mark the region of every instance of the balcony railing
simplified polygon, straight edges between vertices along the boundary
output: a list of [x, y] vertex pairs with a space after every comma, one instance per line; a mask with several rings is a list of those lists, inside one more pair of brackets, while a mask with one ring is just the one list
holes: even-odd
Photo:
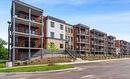
[[[29, 20], [29, 14], [17, 13], [16, 12], [15, 17], [21, 18], [27, 20]], [[31, 16], [31, 21], [34, 22], [42, 23], [42, 18], [40, 16], [36, 17], [35, 16]]]
[[[21, 30], [14, 30], [17, 32], [28, 34], [29, 34], [29, 29], [25, 29]], [[30, 31], [31, 35], [41, 35], [41, 33], [33, 30]]]
[[[17, 44], [14, 46], [19, 47], [29, 47], [29, 43], [22, 43], [24, 44], [16, 42], [15, 44]], [[39, 46], [35, 43], [30, 43], [30, 47], [33, 48], [41, 48], [41, 46]]]

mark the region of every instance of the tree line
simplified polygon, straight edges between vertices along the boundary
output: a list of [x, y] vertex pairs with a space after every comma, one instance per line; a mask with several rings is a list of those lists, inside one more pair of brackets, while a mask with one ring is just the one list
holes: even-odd
[[8, 49], [4, 46], [7, 45], [7, 42], [4, 40], [0, 38], [0, 60], [7, 60], [8, 58]]

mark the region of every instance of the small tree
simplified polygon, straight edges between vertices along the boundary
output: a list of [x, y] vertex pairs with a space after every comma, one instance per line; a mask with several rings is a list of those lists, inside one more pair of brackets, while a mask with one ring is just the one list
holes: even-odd
[[8, 51], [6, 47], [5, 49], [5, 45], [7, 44], [7, 42], [0, 38], [0, 59], [7, 60], [8, 56]]
[[[47, 45], [47, 49], [51, 52], [52, 56], [53, 57], [54, 52], [58, 51], [58, 49], [54, 43], [49, 43]], [[50, 63], [49, 61], [49, 67], [50, 65], [54, 65], [53, 62]], [[49, 60], [50, 61], [50, 60]]]

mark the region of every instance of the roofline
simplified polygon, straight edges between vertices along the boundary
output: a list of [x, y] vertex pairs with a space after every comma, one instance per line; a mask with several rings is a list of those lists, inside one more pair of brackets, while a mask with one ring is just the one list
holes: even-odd
[[109, 35], [107, 36], [110, 37], [117, 38], [115, 36]]
[[78, 23], [80, 24], [74, 25], [74, 27], [81, 27], [90, 29], [90, 27], [86, 25], [82, 24]]
[[104, 34], [108, 34], [106, 33], [96, 29], [92, 29], [89, 31], [96, 31]]
[[129, 43], [128, 41], [124, 40], [119, 40], [121, 41]]
[[72, 26], [74, 26], [68, 23], [66, 23], [66, 25]]
[[50, 16], [46, 16], [46, 18], [54, 21], [59, 22], [65, 24], [67, 23], [63, 20], [59, 19], [55, 17]]
[[123, 40], [117, 40], [115, 41], [120, 41], [121, 42], [122, 41], [128, 43], [130, 43], [129, 41]]
[[31, 5], [23, 2], [19, 0], [12, 0], [12, 2], [18, 3], [18, 4], [29, 7], [36, 10], [43, 12], [43, 10], [34, 6]]

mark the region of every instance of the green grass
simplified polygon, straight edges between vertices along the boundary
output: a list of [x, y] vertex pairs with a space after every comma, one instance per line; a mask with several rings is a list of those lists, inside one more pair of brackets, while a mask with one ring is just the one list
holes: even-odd
[[5, 66], [6, 60], [0, 60], [0, 68], [4, 68]]
[[0, 72], [29, 72], [42, 71], [56, 70], [57, 70], [70, 68], [74, 68], [74, 66], [70, 65], [57, 65], [51, 66], [45, 65], [41, 66], [43, 65], [39, 66], [33, 66], [21, 67], [17, 67], [4, 69], [2, 69], [1, 67]]

